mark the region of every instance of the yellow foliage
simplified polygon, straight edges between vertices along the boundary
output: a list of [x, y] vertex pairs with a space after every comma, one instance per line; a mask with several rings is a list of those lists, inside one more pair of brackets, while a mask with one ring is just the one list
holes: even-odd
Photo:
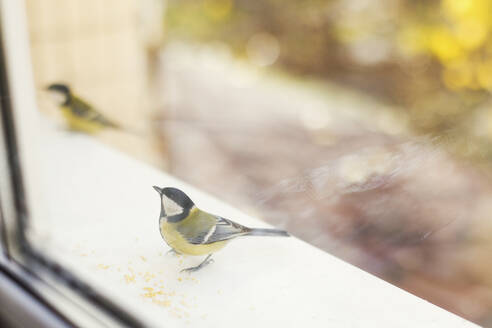
[[461, 47], [469, 50], [473, 50], [478, 48], [482, 46], [485, 42], [489, 33], [488, 26], [479, 21], [475, 20], [465, 20], [461, 22], [458, 22], [455, 31], [456, 38]]
[[492, 58], [489, 58], [489, 60], [478, 64], [476, 73], [478, 82], [481, 87], [492, 91]]
[[[441, 0], [440, 8], [443, 14], [431, 21], [419, 21], [408, 24], [400, 33], [400, 38], [404, 43], [404, 48], [417, 49], [419, 53], [426, 52], [436, 57], [443, 64], [442, 78], [445, 85], [451, 89], [485, 89], [492, 90], [492, 51], [488, 50], [492, 48], [490, 39], [492, 31], [492, 0]], [[474, 60], [482, 57], [481, 61]]]
[[470, 20], [479, 21], [486, 24], [490, 23], [490, 16], [491, 0], [442, 0], [441, 7], [443, 11], [449, 18], [455, 22], [466, 20]]
[[458, 42], [456, 37], [447, 29], [443, 27], [439, 26], [430, 29], [430, 35], [428, 39], [428, 47], [431, 52], [438, 57], [441, 61], [446, 62], [457, 58], [462, 55], [463, 51]]

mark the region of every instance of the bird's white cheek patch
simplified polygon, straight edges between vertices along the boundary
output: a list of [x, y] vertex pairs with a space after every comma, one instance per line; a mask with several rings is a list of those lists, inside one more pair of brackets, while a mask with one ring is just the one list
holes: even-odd
[[66, 96], [65, 96], [62, 94], [55, 92], [50, 92], [50, 96], [54, 102], [58, 105], [59, 105], [63, 104], [66, 100]]
[[183, 208], [177, 204], [177, 203], [163, 195], [162, 200], [162, 201], [166, 215], [167, 216], [171, 216], [180, 214], [183, 212]]

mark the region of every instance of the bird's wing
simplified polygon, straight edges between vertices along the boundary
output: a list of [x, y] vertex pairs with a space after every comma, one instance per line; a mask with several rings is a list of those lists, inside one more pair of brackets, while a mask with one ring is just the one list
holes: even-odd
[[113, 127], [117, 127], [117, 125], [110, 121], [97, 111], [90, 105], [81, 99], [73, 96], [71, 103], [69, 104], [71, 109], [75, 115], [87, 120], [98, 123], [104, 126]]
[[213, 229], [210, 230], [208, 235], [204, 239], [203, 244], [208, 244], [220, 241], [226, 240], [246, 234], [250, 229], [245, 227], [230, 220], [220, 217], [216, 217], [216, 223]]
[[[177, 227], [178, 232], [189, 242], [193, 244], [210, 244], [216, 242], [230, 239], [247, 233], [250, 229], [236, 223], [230, 220], [221, 217], [210, 215], [198, 217], [193, 225], [194, 229], [190, 229], [188, 224], [181, 225]], [[200, 226], [199, 230], [196, 229]]]

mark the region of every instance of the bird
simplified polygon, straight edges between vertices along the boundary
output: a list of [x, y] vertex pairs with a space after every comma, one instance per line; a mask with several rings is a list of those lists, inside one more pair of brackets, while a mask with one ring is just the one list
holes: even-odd
[[122, 129], [119, 125], [113, 122], [100, 113], [90, 104], [75, 95], [67, 84], [63, 83], [53, 83], [48, 86], [47, 89], [55, 97], [70, 130], [82, 132], [89, 134], [94, 134], [107, 128], [118, 129]]
[[226, 218], [212, 214], [202, 210], [195, 206], [194, 202], [182, 191], [176, 188], [170, 187], [161, 188], [157, 186], [152, 187], [159, 193], [161, 200], [161, 210], [159, 218], [159, 227], [160, 233], [163, 239], [171, 248], [175, 253], [197, 256], [207, 255], [205, 259], [199, 265], [181, 270], [188, 272], [198, 271], [207, 265], [213, 262], [211, 258], [212, 254], [222, 249], [231, 240], [243, 236], [279, 236], [288, 237], [290, 236], [286, 231], [275, 229], [249, 228]]

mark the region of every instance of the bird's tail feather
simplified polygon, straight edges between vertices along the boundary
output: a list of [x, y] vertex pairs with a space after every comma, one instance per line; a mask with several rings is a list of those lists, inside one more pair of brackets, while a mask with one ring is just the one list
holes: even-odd
[[287, 237], [291, 236], [285, 231], [276, 229], [268, 229], [254, 228], [249, 231], [246, 235], [249, 236], [280, 236]]

